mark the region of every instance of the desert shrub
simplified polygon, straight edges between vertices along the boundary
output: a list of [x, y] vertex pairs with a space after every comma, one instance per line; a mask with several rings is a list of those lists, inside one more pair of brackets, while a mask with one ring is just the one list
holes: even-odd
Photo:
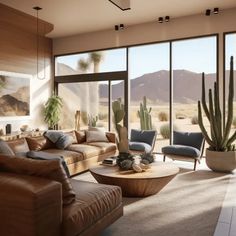
[[[165, 139], [169, 139], [170, 137], [170, 130], [169, 123], [165, 123], [167, 124], [164, 124], [160, 126], [160, 132], [161, 136]], [[179, 128], [175, 125], [173, 125], [173, 130], [176, 130], [177, 132], [178, 129]]]
[[198, 124], [198, 116], [193, 116], [191, 119], [191, 123], [194, 125]]
[[165, 112], [159, 112], [158, 117], [159, 121], [168, 121], [168, 114]]
[[236, 116], [235, 118], [234, 116], [233, 121], [232, 123], [234, 128], [236, 128]]

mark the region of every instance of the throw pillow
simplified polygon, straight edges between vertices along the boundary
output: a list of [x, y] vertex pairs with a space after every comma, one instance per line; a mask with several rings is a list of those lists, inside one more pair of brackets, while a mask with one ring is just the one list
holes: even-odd
[[50, 141], [49, 139], [43, 136], [38, 136], [40, 137], [27, 137], [25, 138], [28, 144], [30, 150], [34, 151], [38, 151], [52, 148], [55, 148], [55, 144]]
[[87, 143], [94, 142], [109, 142], [106, 136], [106, 133], [102, 131], [86, 131], [86, 141]]
[[29, 151], [29, 147], [25, 138], [21, 138], [19, 139], [7, 141], [8, 146], [11, 148], [14, 153], [14, 154], [19, 153], [24, 153], [28, 151]]
[[10, 172], [18, 174], [35, 176], [49, 179], [62, 183], [63, 205], [67, 205], [71, 203], [75, 200], [75, 193], [73, 189], [69, 179], [66, 174], [65, 171], [61, 165], [59, 160], [45, 160], [43, 161], [39, 160], [35, 160], [28, 158], [20, 158], [14, 157], [10, 158], [6, 156], [0, 156], [0, 171], [3, 171]]
[[2, 140], [0, 140], [0, 152], [1, 154], [14, 156], [14, 152], [13, 151], [9, 146], [10, 145], [6, 144], [8, 143]]
[[73, 139], [73, 144], [77, 144], [77, 139], [75, 133], [75, 131], [71, 130], [73, 131], [68, 131], [63, 133], [66, 135], [68, 135], [72, 137]]
[[77, 142], [78, 144], [86, 142], [86, 135], [84, 130], [80, 130], [82, 131], [75, 131], [76, 136], [77, 140]]
[[56, 144], [57, 148], [61, 149], [65, 149], [66, 148], [73, 143], [73, 137], [69, 135], [64, 135], [62, 136], [57, 140]]

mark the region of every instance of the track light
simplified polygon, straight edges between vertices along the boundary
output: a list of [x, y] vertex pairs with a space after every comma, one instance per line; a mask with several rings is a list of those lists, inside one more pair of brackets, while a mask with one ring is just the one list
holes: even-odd
[[159, 23], [163, 23], [163, 17], [159, 17], [158, 20]]
[[218, 14], [219, 12], [219, 8], [214, 8], [213, 12], [214, 14]]
[[211, 12], [210, 8], [209, 10], [208, 8], [205, 13], [206, 16], [210, 16]]
[[114, 27], [115, 31], [122, 30], [124, 29], [124, 24], [119, 24], [121, 25], [115, 25]]
[[165, 22], [169, 22], [170, 21], [170, 17], [169, 16], [165, 16]]
[[124, 24], [120, 24], [120, 29], [123, 30], [124, 28]]

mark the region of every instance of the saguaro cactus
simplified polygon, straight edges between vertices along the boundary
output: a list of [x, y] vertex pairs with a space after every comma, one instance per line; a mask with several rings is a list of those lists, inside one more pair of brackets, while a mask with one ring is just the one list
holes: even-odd
[[[234, 74], [233, 63], [233, 57], [230, 58], [230, 70], [229, 85], [228, 104], [228, 108], [227, 121], [224, 113], [223, 115], [220, 108], [220, 100], [218, 84], [215, 81], [214, 86], [214, 96], [211, 91], [213, 90], [209, 89], [209, 107], [206, 103], [205, 88], [205, 77], [203, 72], [202, 77], [202, 95], [201, 102], [198, 100], [198, 115], [199, 125], [202, 132], [206, 140], [210, 146], [210, 150], [217, 151], [227, 151], [234, 150], [234, 146], [232, 144], [236, 138], [236, 130], [230, 138], [230, 132], [233, 119], [233, 110], [234, 88], [234, 77], [233, 72]], [[210, 123], [210, 136], [207, 132], [203, 124], [202, 111], [201, 107], [201, 103], [202, 103], [202, 107], [206, 115], [206, 116]], [[224, 119], [226, 122], [224, 123]]]
[[[128, 141], [128, 134], [127, 129], [124, 125], [124, 118], [125, 115], [124, 104], [122, 104], [121, 99], [122, 98], [118, 98], [118, 99], [112, 102], [112, 108], [114, 115], [113, 121], [115, 125], [116, 130], [118, 135], [118, 140], [117, 140], [119, 152], [122, 153], [128, 153], [129, 148]], [[121, 124], [122, 122], [123, 124]]]
[[151, 114], [150, 114], [152, 109], [151, 106], [148, 110], [147, 105], [147, 100], [145, 95], [143, 98], [143, 103], [140, 103], [140, 110], [138, 111], [138, 115], [140, 119], [140, 122], [141, 130], [152, 130], [152, 119]]

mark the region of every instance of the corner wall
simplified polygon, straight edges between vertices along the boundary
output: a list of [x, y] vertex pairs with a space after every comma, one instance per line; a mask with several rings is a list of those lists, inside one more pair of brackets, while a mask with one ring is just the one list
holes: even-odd
[[53, 25], [43, 21], [39, 20], [40, 39], [39, 40], [39, 59], [40, 63], [39, 68], [42, 69], [43, 65], [44, 55], [42, 51], [45, 50], [46, 70], [46, 79], [42, 80], [38, 80], [36, 75], [37, 71], [37, 36], [36, 32], [37, 22], [36, 18], [2, 4], [0, 4], [0, 49], [0, 71], [4, 71], [27, 74], [32, 76], [31, 85], [31, 116], [26, 118], [16, 117], [0, 117], [0, 127], [5, 133], [5, 125], [8, 123], [12, 124], [12, 131], [18, 131], [21, 126], [25, 124], [29, 125], [30, 128], [34, 129], [36, 128], [45, 129], [46, 125], [43, 120], [42, 111], [43, 105], [51, 93], [53, 84], [52, 81], [52, 40], [45, 37], [44, 33], [48, 33], [53, 29]]

